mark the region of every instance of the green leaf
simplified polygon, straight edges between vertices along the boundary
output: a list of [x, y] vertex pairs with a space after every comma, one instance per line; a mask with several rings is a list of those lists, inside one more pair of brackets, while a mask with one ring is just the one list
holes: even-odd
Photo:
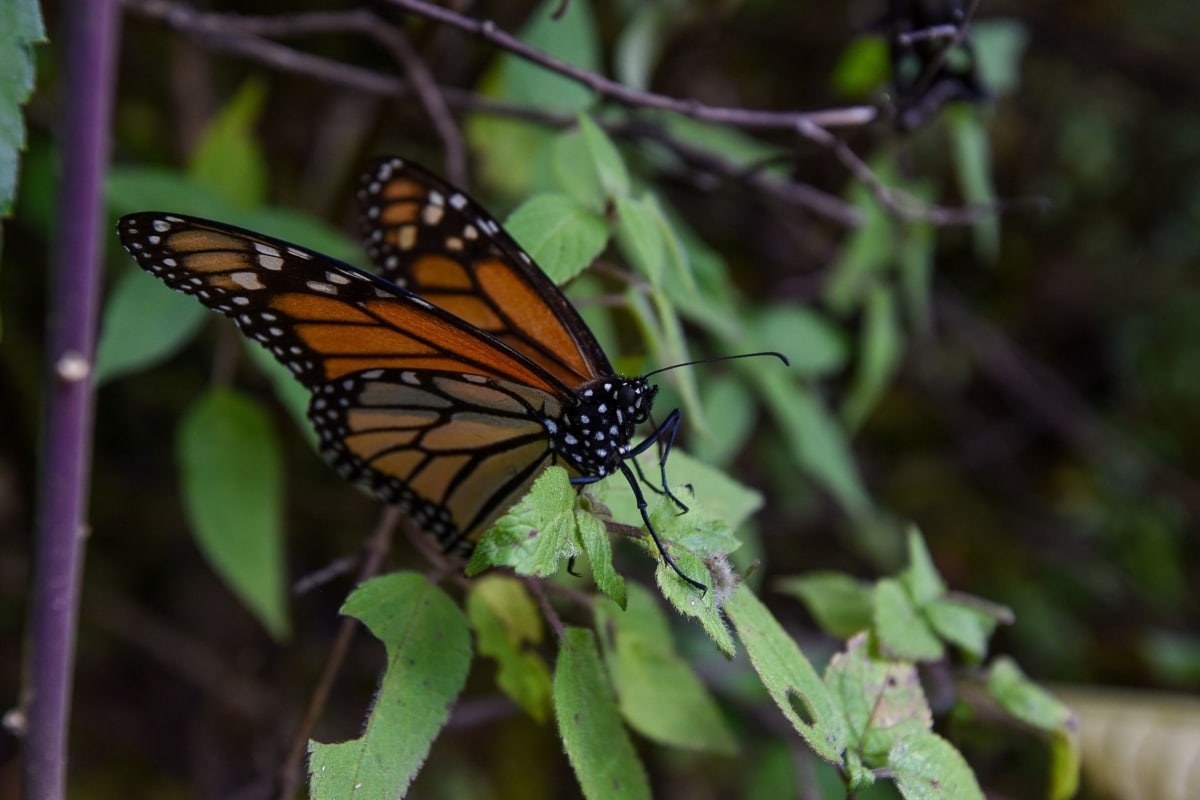
[[[558, 0], [546, 0], [531, 13], [528, 22], [517, 34], [520, 40], [548, 55], [575, 66], [594, 72], [602, 71], [599, 42], [591, 5], [588, 0], [572, 1], [556, 19], [555, 13], [562, 8]], [[549, 110], [577, 112], [594, 103], [594, 93], [578, 82], [559, 75], [522, 57], [507, 54], [500, 56], [498, 67], [502, 75], [502, 98]]]
[[240, 212], [239, 208], [222, 197], [219, 193], [191, 177], [174, 170], [158, 168], [115, 168], [109, 172], [106, 185], [107, 201], [114, 211], [122, 214], [145, 210], [164, 210], [211, 219], [235, 219]]
[[938, 573], [920, 531], [914, 526], [909, 526], [906, 537], [908, 556], [908, 565], [898, 578], [917, 607], [922, 608], [929, 603], [943, 596], [946, 592], [946, 585]]
[[[967, 204], [986, 206], [994, 204], [996, 197], [991, 171], [991, 155], [987, 132], [980, 116], [972, 107], [948, 106], [945, 115], [949, 126], [954, 164], [960, 189]], [[986, 263], [994, 263], [998, 258], [1000, 242], [1000, 215], [996, 211], [980, 215], [972, 224], [976, 256]]]
[[543, 641], [544, 631], [541, 617], [535, 603], [521, 582], [505, 576], [486, 576], [471, 583], [466, 603], [467, 613], [476, 635], [479, 653], [495, 660], [498, 668], [497, 685], [532, 717], [540, 722], [545, 721], [550, 714], [551, 682], [549, 668], [535, 648]]
[[675, 651], [668, 622], [651, 593], [636, 584], [631, 586], [628, 608], [623, 611], [613, 603], [601, 600], [595, 604], [596, 628], [617, 695], [621, 713], [632, 728], [643, 736], [663, 744], [730, 755], [736, 753], [737, 745], [715, 702], [690, 667]]
[[850, 431], [860, 428], [886, 390], [903, 357], [904, 339], [895, 306], [895, 301], [891, 288], [876, 282], [867, 292], [862, 324], [861, 343], [855, 376], [842, 409], [842, 415]]
[[283, 557], [282, 520], [283, 477], [280, 450], [270, 418], [254, 401], [230, 389], [211, 389], [194, 404], [183, 419], [179, 432], [178, 451], [186, 512], [200, 548], [213, 567], [277, 640], [288, 636]]
[[627, 262], [653, 285], [659, 285], [665, 265], [665, 245], [661, 232], [660, 219], [655, 208], [642, 199], [619, 197], [616, 200], [617, 218], [615, 234], [617, 242]]
[[627, 601], [625, 578], [616, 573], [612, 563], [612, 546], [604, 522], [592, 514], [582, 511], [576, 511], [575, 516], [577, 531], [584, 551], [587, 555], [592, 572], [598, 588], [621, 608], [625, 608]]
[[944, 654], [943, 644], [926, 622], [899, 581], [891, 578], [877, 582], [874, 593], [873, 620], [880, 644], [886, 651], [899, 657], [917, 661], [932, 661], [942, 658]]
[[[903, 230], [896, 256], [902, 298], [911, 328], [928, 337], [932, 331], [932, 321], [930, 313], [935, 249], [935, 227], [925, 223], [911, 223]], [[926, 188], [917, 188], [910, 191], [924, 200], [933, 193]]]
[[881, 35], [859, 36], [850, 42], [835, 67], [832, 76], [832, 84], [835, 92], [844, 97], [861, 98], [869, 95], [889, 80], [891, 70], [887, 42]]
[[986, 611], [968, 604], [946, 599], [937, 599], [928, 604], [923, 610], [925, 617], [938, 636], [960, 648], [977, 663], [987, 653], [987, 643], [997, 624], [997, 618]]
[[726, 605], [725, 610], [750, 658], [753, 666], [775, 703], [816, 754], [833, 763], [840, 763], [849, 740], [845, 717], [836, 699], [797, 646], [769, 612], [746, 586], [740, 586]]
[[777, 579], [772, 585], [775, 590], [796, 597], [802, 601], [822, 629], [839, 638], [847, 638], [870, 627], [872, 623], [872, 587], [846, 574], [833, 571], [811, 572], [801, 576]]
[[[857, 307], [872, 279], [881, 274], [893, 260], [895, 244], [895, 223], [864, 186], [856, 185], [849, 192], [851, 202], [863, 212], [864, 223], [846, 238], [840, 254], [830, 266], [824, 292], [826, 302], [836, 315], [847, 315]], [[872, 160], [871, 166], [881, 181], [892, 186], [895, 170], [888, 159], [882, 155]]]
[[9, 0], [0, 6], [0, 77], [0, 133], [0, 218], [10, 216], [17, 187], [20, 153], [25, 149], [26, 137], [21, 108], [32, 93], [35, 83], [35, 62], [32, 45], [46, 41], [42, 17], [36, 0]]
[[556, 186], [583, 205], [598, 214], [603, 214], [605, 210], [606, 198], [588, 151], [588, 147], [580, 130], [572, 129], [563, 132], [554, 139], [551, 157], [552, 168]]
[[312, 797], [364, 800], [402, 797], [426, 758], [433, 740], [444, 725], [465, 682], [472, 658], [470, 634], [466, 618], [453, 601], [423, 576], [411, 573], [394, 573], [365, 582], [346, 600], [341, 613], [359, 618], [387, 648], [387, 666], [361, 738], [332, 745], [309, 741], [310, 792]]
[[1036, 729], [1051, 733], [1075, 729], [1078, 723], [1071, 709], [1028, 678], [1012, 658], [1000, 657], [991, 665], [988, 676], [987, 687], [990, 694], [1009, 715]]
[[563, 284], [586, 268], [602, 252], [608, 241], [608, 229], [604, 220], [570, 197], [558, 194], [541, 194], [530, 198], [514, 211], [505, 224], [506, 229], [553, 281]]
[[888, 765], [893, 771], [897, 787], [906, 800], [984, 800], [984, 795], [965, 759], [949, 742], [932, 732], [923, 732], [897, 741], [888, 757]]
[[996, 96], [1008, 94], [1019, 88], [1021, 60], [1027, 48], [1030, 37], [1027, 27], [1019, 21], [1010, 19], [987, 19], [973, 22], [971, 34], [977, 66], [983, 84]]
[[724, 467], [741, 451], [750, 437], [759, 418], [757, 401], [744, 381], [730, 374], [720, 373], [707, 378], [701, 397], [706, 418], [720, 421], [720, 425], [710, 426], [706, 435], [692, 437], [690, 445], [700, 463]]
[[929, 730], [932, 725], [932, 713], [925, 698], [916, 669], [911, 663], [892, 661], [871, 656], [867, 633], [860, 633], [849, 640], [846, 651], [835, 655], [826, 670], [825, 682], [842, 705], [851, 739], [851, 746], [867, 767], [878, 768], [885, 765], [890, 751], [898, 740]]
[[647, 776], [623, 725], [591, 631], [568, 626], [561, 641], [553, 686], [556, 716], [563, 743], [584, 795], [588, 800], [619, 800], [651, 797]]
[[509, 566], [519, 574], [546, 577], [557, 572], [559, 561], [581, 555], [582, 547], [578, 537], [575, 511], [577, 494], [564, 467], [553, 466], [545, 470], [536, 480], [528, 493], [496, 522], [478, 543], [466, 569], [466, 574], [471, 577], [493, 566]]
[[265, 201], [267, 186], [267, 168], [265, 159], [254, 135], [254, 131], [266, 94], [265, 84], [257, 80], [250, 80], [244, 83], [236, 95], [208, 125], [189, 164], [189, 172], [196, 180], [221, 196], [229, 203], [244, 208], [257, 207]]
[[120, 376], [139, 371], [167, 359], [178, 351], [194, 336], [209, 312], [193, 298], [171, 291], [154, 277], [140, 269], [128, 269], [121, 277], [107, 298], [96, 355], [96, 381], [99, 385]]
[[789, 370], [802, 378], [814, 378], [826, 376], [844, 369], [849, 359], [849, 350], [844, 333], [826, 317], [808, 307], [797, 304], [775, 304], [754, 313], [750, 320], [756, 349], [781, 351], [791, 360]]
[[603, 130], [586, 114], [580, 113], [577, 119], [592, 164], [596, 172], [605, 197], [614, 199], [627, 198], [631, 190], [631, 179], [624, 160], [613, 142]]
[[[557, 134], [539, 124], [478, 113], [469, 118], [466, 128], [467, 136], [474, 149], [484, 153], [482, 168], [488, 182], [518, 196], [529, 194], [534, 177]], [[584, 86], [511, 54], [499, 56], [476, 89], [482, 96], [523, 106], [571, 114], [581, 111], [594, 103], [594, 94]], [[529, 21], [517, 34], [522, 41], [557, 59], [592, 72], [602, 71], [599, 41], [590, 3], [585, 0], [569, 3], [564, 14], [556, 20], [553, 15], [560, 5], [559, 0], [546, 0], [530, 16]]]
[[618, 80], [625, 85], [638, 90], [648, 90], [654, 69], [661, 55], [667, 30], [667, 23], [671, 15], [665, 6], [657, 4], [636, 4], [629, 21], [621, 32], [616, 44], [614, 55], [614, 69]]
[[793, 456], [816, 482], [831, 493], [854, 520], [869, 518], [873, 510], [871, 499], [863, 486], [845, 433], [812, 390], [796, 382], [782, 370], [765, 370], [755, 373], [755, 378]]
[[257, 367], [270, 382], [276, 397], [292, 417], [301, 433], [312, 448], [316, 451], [319, 446], [318, 439], [308, 416], [308, 409], [311, 399], [311, 394], [303, 385], [299, 383], [289, 369], [284, 366], [264, 347], [257, 342], [245, 338], [245, 349]]

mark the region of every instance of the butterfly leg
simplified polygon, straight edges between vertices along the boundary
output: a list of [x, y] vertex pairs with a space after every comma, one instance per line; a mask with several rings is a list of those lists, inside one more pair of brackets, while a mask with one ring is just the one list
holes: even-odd
[[621, 462], [620, 469], [634, 493], [638, 509], [647, 530], [666, 564], [683, 580], [703, 593], [707, 592], [707, 586], [693, 579], [684, 573], [667, 552], [650, 519], [647, 508], [647, 503], [636, 478], [625, 462]]
[[[672, 500], [680, 510], [680, 513], [686, 513], [690, 508], [671, 491], [668, 483], [665, 470], [668, 457], [675, 440], [681, 421], [681, 413], [679, 409], [674, 409], [664, 421], [652, 434], [630, 451], [628, 458], [632, 459], [639, 478], [656, 493], [664, 494]], [[647, 480], [636, 457], [647, 450], [652, 445], [661, 442], [665, 435], [667, 440], [662, 452], [659, 462], [662, 489], [661, 491]]]

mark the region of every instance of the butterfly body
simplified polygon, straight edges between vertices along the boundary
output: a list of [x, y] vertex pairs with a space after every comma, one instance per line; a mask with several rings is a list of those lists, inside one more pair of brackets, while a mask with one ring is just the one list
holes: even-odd
[[233, 319], [245, 335], [263, 345], [312, 392], [309, 412], [323, 455], [340, 475], [406, 511], [448, 551], [466, 555], [490, 524], [526, 492], [546, 465], [562, 463], [580, 485], [622, 472], [646, 505], [626, 461], [646, 449], [665, 431], [673, 435], [679, 416], [635, 446], [636, 427], [649, 419], [656, 388], [645, 379], [618, 377], [576, 310], [490, 216], [464, 194], [421, 169], [398, 159], [383, 159], [367, 172], [360, 187], [364, 241], [380, 276], [298, 246], [226, 224], [169, 213], [144, 212], [123, 217], [117, 226], [121, 240], [138, 264], [167, 284]]

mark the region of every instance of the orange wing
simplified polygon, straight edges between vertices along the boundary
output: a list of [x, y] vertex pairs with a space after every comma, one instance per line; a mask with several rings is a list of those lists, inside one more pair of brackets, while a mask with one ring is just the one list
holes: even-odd
[[378, 277], [303, 248], [223, 224], [171, 214], [146, 212], [123, 217], [117, 226], [121, 241], [139, 264], [174, 289], [196, 296], [202, 303], [232, 318], [247, 336], [263, 344], [313, 392], [309, 415], [317, 431], [323, 453], [340, 474], [407, 510], [449, 550], [468, 553], [474, 541], [499, 514], [524, 493], [551, 455], [549, 430], [574, 398], [561, 383], [534, 363], [429, 302]]
[[435, 370], [492, 377], [519, 383], [559, 397], [569, 397], [569, 389], [532, 362], [429, 302], [374, 275], [304, 248], [221, 223], [158, 212], [144, 212], [123, 217], [117, 226], [121, 241], [139, 264], [174, 289], [196, 296], [202, 303], [232, 318], [248, 337], [262, 343], [309, 388], [355, 372], [376, 368]]
[[558, 289], [488, 213], [465, 194], [417, 166], [398, 158], [383, 158], [366, 170], [359, 191], [363, 235], [368, 252], [384, 277], [505, 343], [569, 386], [576, 387], [589, 380], [613, 375], [611, 365], [580, 316]]

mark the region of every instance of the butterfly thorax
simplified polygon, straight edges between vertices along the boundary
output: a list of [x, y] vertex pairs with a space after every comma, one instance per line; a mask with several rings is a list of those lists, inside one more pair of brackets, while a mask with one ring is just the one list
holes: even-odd
[[627, 455], [637, 426], [648, 419], [657, 389], [642, 378], [627, 379], [614, 377], [601, 379], [582, 385], [576, 393], [577, 403], [565, 408], [560, 418], [543, 420], [551, 437], [551, 449], [582, 475], [601, 477], [614, 473]]

